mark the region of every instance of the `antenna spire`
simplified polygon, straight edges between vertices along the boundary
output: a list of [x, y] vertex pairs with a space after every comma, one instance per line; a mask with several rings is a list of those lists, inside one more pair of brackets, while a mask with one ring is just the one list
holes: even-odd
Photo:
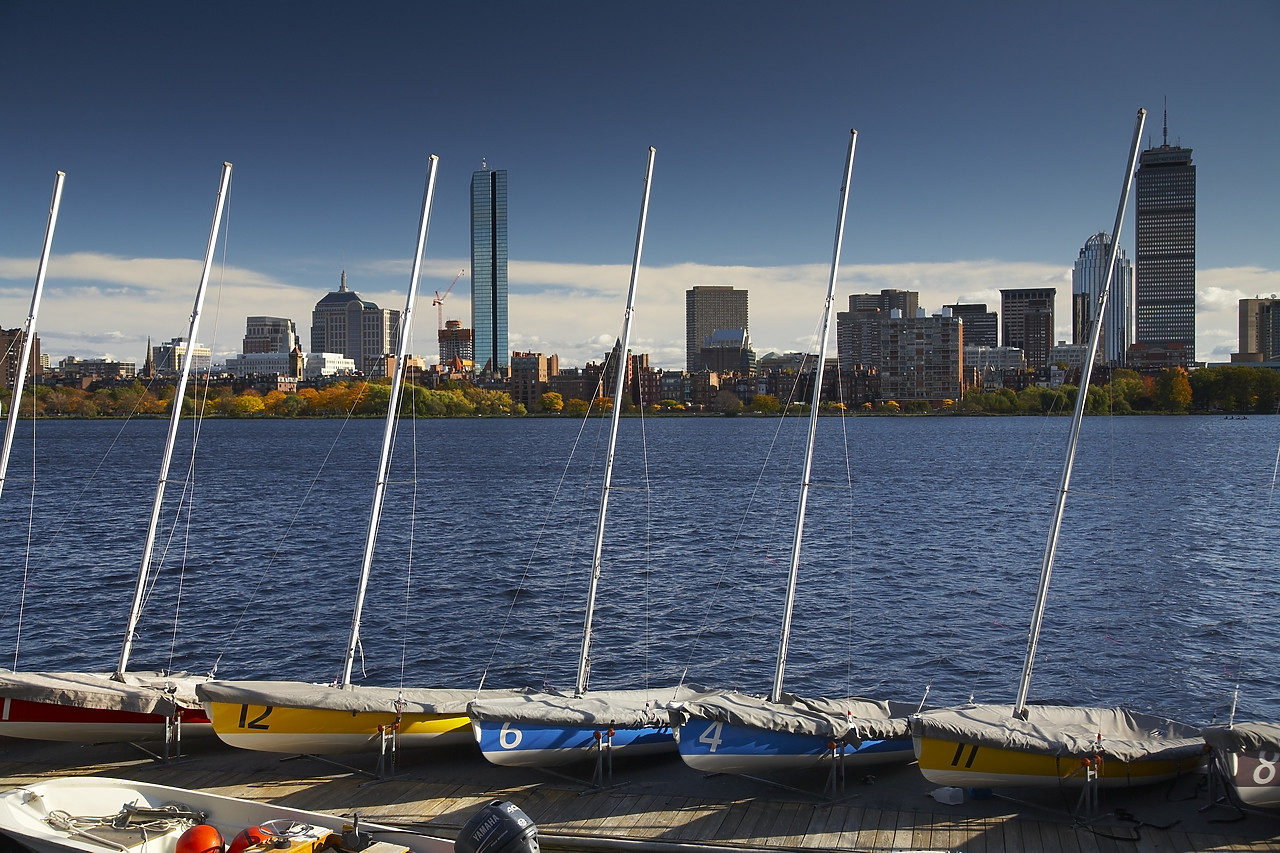
[[1163, 122], [1163, 143], [1162, 147], [1168, 147], [1167, 136], [1167, 95], [1164, 99]]

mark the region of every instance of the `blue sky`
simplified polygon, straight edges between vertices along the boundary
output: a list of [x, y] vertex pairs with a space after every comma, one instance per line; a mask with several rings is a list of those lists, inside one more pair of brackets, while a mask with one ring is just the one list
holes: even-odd
[[[383, 307], [403, 307], [428, 154], [441, 157], [413, 351], [433, 356], [437, 315], [429, 298], [468, 265], [468, 183], [482, 159], [509, 174], [511, 348], [559, 354], [568, 365], [599, 358], [619, 333], [648, 146], [657, 154], [633, 339], [660, 367], [683, 367], [683, 293], [697, 283], [749, 288], [752, 339], [759, 352], [807, 348], [822, 308], [847, 131], [859, 129], [838, 295], [900, 287], [918, 290], [927, 309], [962, 300], [998, 306], [1001, 287], [1057, 286], [1058, 338], [1069, 338], [1070, 267], [1089, 235], [1111, 227], [1136, 110], [1149, 109], [1146, 137], [1159, 144], [1166, 98], [1170, 142], [1191, 147], [1198, 168], [1197, 357], [1224, 362], [1237, 346], [1236, 300], [1280, 291], [1280, 240], [1276, 240], [1280, 164], [1271, 152], [1280, 136], [1280, 5], [1273, 2], [963, 3], [932, 2], [370, 3], [297, 2], [119, 3], [0, 0], [0, 76], [4, 119], [0, 152], [0, 326], [13, 329], [25, 320], [56, 169], [68, 174], [37, 331], [47, 354], [142, 360], [146, 342], [185, 334], [223, 160], [235, 163], [224, 267], [220, 253], [199, 337], [222, 355], [238, 350], [247, 315], [291, 316], [307, 343], [312, 308], [346, 269], [351, 287]], [[445, 303], [445, 317], [469, 320], [469, 279], [462, 277]], [[1121, 238], [1132, 258], [1132, 215]]]

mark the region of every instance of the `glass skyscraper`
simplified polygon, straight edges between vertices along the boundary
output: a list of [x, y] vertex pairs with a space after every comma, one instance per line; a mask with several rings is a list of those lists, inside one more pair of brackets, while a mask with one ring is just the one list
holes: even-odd
[[[1072, 313], [1073, 343], [1085, 345], [1089, 343], [1088, 334], [1093, 321], [1093, 310], [1101, 290], [1106, 282], [1106, 263], [1113, 242], [1111, 234], [1100, 232], [1090, 237], [1079, 253], [1072, 272]], [[1130, 340], [1133, 281], [1132, 266], [1121, 249], [1116, 258], [1110, 291], [1104, 313], [1103, 327], [1097, 364], [1119, 366], [1124, 364]]]
[[507, 174], [505, 170], [491, 170], [486, 167], [472, 173], [471, 188], [471, 323], [474, 334], [474, 358], [477, 371], [504, 371], [510, 364], [508, 340], [508, 247], [507, 224]]
[[1168, 145], [1166, 118], [1162, 145], [1142, 152], [1136, 176], [1135, 305], [1135, 343], [1159, 345], [1181, 344], [1190, 359], [1195, 357], [1195, 227], [1196, 171], [1191, 159], [1192, 149]]

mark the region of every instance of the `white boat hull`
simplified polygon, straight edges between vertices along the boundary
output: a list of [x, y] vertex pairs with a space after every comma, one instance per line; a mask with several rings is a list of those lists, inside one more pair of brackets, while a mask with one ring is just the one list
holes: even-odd
[[[137, 828], [121, 829], [89, 825], [89, 819], [120, 814], [126, 805], [154, 809], [179, 804], [187, 810], [206, 814], [205, 822], [217, 828], [228, 842], [244, 829], [275, 821], [288, 821], [294, 824], [283, 850], [310, 851], [351, 825], [351, 819], [203, 792], [127, 780], [96, 777], [64, 777], [14, 789], [0, 794], [0, 831], [36, 853], [102, 853], [113, 850], [119, 853], [175, 853], [179, 837], [193, 822], [169, 819], [172, 826], [144, 830]], [[361, 822], [361, 832], [370, 832], [374, 840], [387, 842], [415, 853], [453, 853], [452, 841]], [[66, 829], [67, 819], [47, 819], [53, 813], [63, 813], [70, 818], [81, 818]]]

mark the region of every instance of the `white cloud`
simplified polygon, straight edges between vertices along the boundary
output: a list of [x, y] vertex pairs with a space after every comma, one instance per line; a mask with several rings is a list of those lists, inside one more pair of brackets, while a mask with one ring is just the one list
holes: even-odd
[[[201, 264], [191, 259], [127, 258], [88, 252], [53, 256], [38, 325], [43, 351], [53, 356], [111, 357], [141, 361], [148, 338], [158, 341], [185, 334]], [[830, 271], [826, 264], [765, 267], [688, 264], [640, 268], [632, 348], [649, 354], [656, 367], [681, 368], [684, 362], [684, 293], [694, 285], [726, 285], [750, 291], [751, 337], [758, 353], [812, 348]], [[564, 366], [600, 359], [620, 333], [631, 265], [591, 265], [513, 260], [509, 266], [511, 349], [559, 354]], [[953, 302], [983, 302], [998, 311], [1002, 287], [1056, 286], [1058, 339], [1070, 337], [1070, 268], [1059, 265], [981, 260], [926, 264], [842, 265], [837, 282], [836, 310], [845, 310], [848, 294], [895, 288], [919, 291], [921, 306], [931, 312]], [[305, 343], [309, 340], [310, 312], [322, 294], [246, 268], [214, 266], [198, 338], [223, 354], [238, 351], [247, 315], [292, 317]], [[1280, 292], [1280, 271], [1245, 267], [1198, 270], [1198, 359], [1224, 362], [1237, 346], [1238, 299]], [[455, 259], [427, 259], [414, 319], [418, 330], [413, 351], [433, 356], [438, 313], [430, 302], [436, 288], [443, 288], [469, 263]], [[0, 257], [0, 315], [6, 328], [20, 325], [28, 310], [36, 266], [35, 258]], [[410, 268], [409, 261], [377, 261], [352, 268], [352, 280], [384, 285], [382, 291], [356, 287], [363, 297], [384, 307], [402, 308]], [[444, 304], [444, 317], [469, 321], [469, 277], [462, 277]]]

